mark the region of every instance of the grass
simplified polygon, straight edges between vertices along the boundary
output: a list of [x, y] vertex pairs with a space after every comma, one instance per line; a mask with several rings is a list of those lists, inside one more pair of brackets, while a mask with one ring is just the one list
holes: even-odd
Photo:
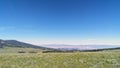
[[120, 56], [118, 51], [118, 53], [114, 52], [83, 52], [79, 53], [34, 53], [36, 54], [30, 53], [23, 53], [25, 54], [13, 53], [6, 54], [4, 53], [0, 54], [0, 68], [120, 68]]
[[24, 51], [28, 53], [29, 52], [34, 51], [38, 52], [42, 52], [43, 51], [39, 49], [29, 48], [25, 48], [13, 47], [3, 47], [5, 48], [0, 48], [0, 53], [18, 53], [20, 51]]

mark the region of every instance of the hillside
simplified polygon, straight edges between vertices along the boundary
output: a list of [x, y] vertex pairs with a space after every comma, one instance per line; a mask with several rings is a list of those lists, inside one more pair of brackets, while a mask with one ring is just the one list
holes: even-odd
[[14, 47], [27, 48], [35, 48], [45, 50], [52, 50], [52, 48], [49, 48], [40, 46], [34, 45], [27, 43], [22, 42], [15, 40], [4, 40], [0, 39], [0, 48], [7, 47]]
[[18, 48], [31, 48], [43, 50], [50, 52], [64, 52], [62, 51], [67, 52], [79, 51], [82, 52], [89, 52], [102, 51], [106, 51], [110, 50], [108, 51], [113, 50], [119, 50], [120, 48], [120, 47], [114, 46], [108, 45], [110, 46], [106, 45], [89, 45], [91, 46], [87, 45], [83, 45], [85, 46], [81, 45], [77, 46], [71, 45], [51, 45], [45, 46], [47, 45], [41, 46], [39, 46], [27, 43], [22, 42], [15, 40], [4, 40], [0, 39], [0, 48], [12, 47], [13, 49]]

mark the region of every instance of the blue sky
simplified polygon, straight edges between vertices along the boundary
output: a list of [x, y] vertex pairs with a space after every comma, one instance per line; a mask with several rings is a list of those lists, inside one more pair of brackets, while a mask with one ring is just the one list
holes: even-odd
[[120, 44], [119, 42], [120, 40], [120, 15], [120, 1], [118, 0], [0, 0], [0, 35], [1, 39], [14, 39], [32, 43], [35, 44]]

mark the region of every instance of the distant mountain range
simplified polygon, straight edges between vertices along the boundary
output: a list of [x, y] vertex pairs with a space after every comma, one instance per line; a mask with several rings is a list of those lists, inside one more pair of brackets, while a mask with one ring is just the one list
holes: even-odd
[[5, 46], [10, 47], [18, 47], [31, 48], [38, 48], [44, 50], [90, 50], [101, 49], [114, 48], [119, 48], [120, 46], [116, 45], [72, 45], [58, 44], [53, 44], [45, 45], [41, 45], [39, 46], [27, 43], [22, 42], [15, 40], [4, 40], [0, 39], [0, 48], [7, 47]]
[[69, 50], [88, 50], [101, 49], [112, 48], [116, 48], [120, 47], [119, 45], [72, 45], [58, 44], [51, 44], [49, 45], [42, 45], [45, 47], [58, 49]]

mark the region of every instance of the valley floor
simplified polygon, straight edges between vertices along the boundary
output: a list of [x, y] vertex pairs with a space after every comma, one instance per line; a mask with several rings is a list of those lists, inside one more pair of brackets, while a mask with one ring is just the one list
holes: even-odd
[[118, 52], [80, 52], [78, 53], [1, 53], [0, 56], [0, 68], [120, 68], [120, 53]]

